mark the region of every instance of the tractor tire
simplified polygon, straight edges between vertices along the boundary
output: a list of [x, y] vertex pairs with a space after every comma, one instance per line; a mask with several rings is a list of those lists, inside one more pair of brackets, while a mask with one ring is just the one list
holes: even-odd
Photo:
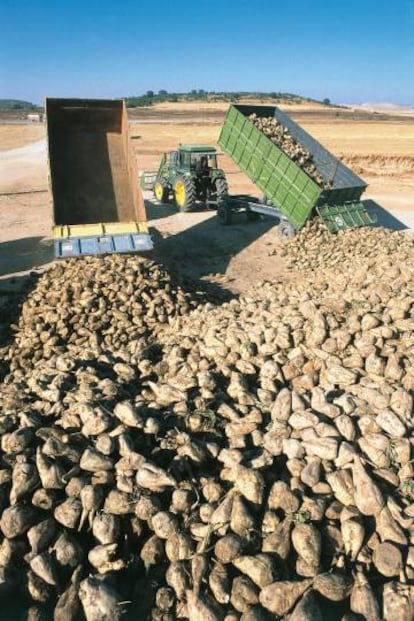
[[169, 189], [168, 185], [165, 180], [161, 178], [157, 178], [155, 181], [153, 190], [155, 199], [162, 203], [168, 202], [169, 196]]
[[194, 184], [191, 178], [181, 176], [177, 176], [173, 186], [175, 203], [182, 212], [189, 212], [194, 208], [195, 204], [195, 200], [196, 194]]
[[228, 186], [227, 181], [225, 178], [219, 177], [221, 178], [216, 179], [215, 183], [216, 195], [216, 199], [218, 203], [228, 195]]
[[232, 211], [225, 201], [223, 201], [223, 200], [219, 202], [217, 210], [217, 217], [220, 224], [226, 226], [231, 224], [232, 220]]

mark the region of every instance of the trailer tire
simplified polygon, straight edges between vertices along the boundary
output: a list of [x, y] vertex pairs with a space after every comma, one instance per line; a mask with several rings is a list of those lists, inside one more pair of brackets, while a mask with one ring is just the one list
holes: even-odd
[[191, 211], [194, 207], [195, 203], [195, 198], [196, 194], [195, 189], [193, 182], [191, 178], [179, 175], [176, 179], [173, 186], [175, 203], [182, 212], [187, 212]]
[[246, 212], [246, 217], [249, 222], [252, 222], [260, 220], [261, 216], [262, 215], [258, 213], [247, 208], [245, 214]]
[[218, 205], [217, 212], [217, 217], [220, 224], [225, 226], [231, 224], [232, 218], [232, 211], [225, 201], [221, 201]]
[[279, 240], [283, 242], [288, 240], [295, 236], [295, 230], [289, 222], [285, 221], [281, 221], [279, 225], [278, 226], [278, 236]]
[[169, 196], [170, 191], [168, 185], [165, 180], [161, 178], [157, 178], [155, 181], [153, 190], [155, 199], [160, 202], [164, 203], [168, 202]]

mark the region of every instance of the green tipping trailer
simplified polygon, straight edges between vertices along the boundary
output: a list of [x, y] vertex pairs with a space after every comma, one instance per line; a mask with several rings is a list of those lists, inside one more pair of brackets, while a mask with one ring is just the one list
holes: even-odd
[[[248, 210], [278, 216], [281, 220], [289, 223], [292, 232], [300, 229], [310, 217], [316, 214], [321, 216], [331, 231], [373, 224], [375, 220], [369, 215], [360, 199], [367, 186], [365, 182], [354, 173], [288, 116], [275, 106], [231, 105], [227, 113], [218, 141], [219, 145], [262, 192], [265, 199], [265, 204], [249, 203]], [[253, 113], [258, 117], [273, 117], [289, 130], [292, 137], [312, 154], [317, 169], [330, 189], [323, 189], [284, 152], [256, 127], [249, 117]], [[218, 215], [223, 214], [223, 206], [227, 211], [232, 209], [231, 199], [226, 205], [219, 206]], [[224, 223], [227, 218], [224, 211]]]

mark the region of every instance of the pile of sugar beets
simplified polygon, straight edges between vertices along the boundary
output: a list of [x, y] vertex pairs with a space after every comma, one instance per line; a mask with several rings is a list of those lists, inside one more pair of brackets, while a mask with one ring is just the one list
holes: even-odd
[[358, 230], [336, 236], [320, 233], [320, 255], [340, 257], [332, 267], [309, 260], [308, 269], [295, 270], [294, 263], [301, 265], [318, 227], [314, 224], [282, 248], [291, 269], [281, 282], [260, 284], [247, 295], [216, 306], [180, 285], [156, 263], [134, 256], [84, 258], [57, 264], [42, 276], [24, 304], [12, 342], [2, 350], [0, 488], [0, 619], [115, 621], [119, 619], [162, 621], [322, 621], [411, 621], [414, 617], [414, 491], [413, 468], [414, 320], [414, 239], [399, 232]]
[[289, 129], [272, 116], [266, 117], [257, 116], [256, 113], [252, 113], [249, 118], [259, 130], [265, 134], [273, 143], [281, 149], [309, 175], [318, 185], [324, 189], [330, 189], [333, 183], [329, 180], [326, 180], [318, 170], [312, 154], [291, 135]]

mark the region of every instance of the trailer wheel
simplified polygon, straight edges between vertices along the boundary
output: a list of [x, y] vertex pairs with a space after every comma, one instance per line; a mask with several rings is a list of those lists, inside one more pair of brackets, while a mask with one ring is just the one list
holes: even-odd
[[164, 203], [168, 201], [169, 195], [169, 188], [167, 184], [164, 179], [158, 178], [155, 181], [153, 190], [154, 192], [154, 197], [160, 202]]
[[283, 242], [288, 240], [295, 236], [295, 231], [294, 229], [289, 222], [285, 221], [283, 221], [279, 224], [278, 229], [278, 234], [279, 240]]
[[247, 208], [245, 212], [246, 213], [246, 217], [249, 222], [252, 222], [260, 220], [261, 215], [258, 213]]
[[228, 225], [231, 223], [232, 219], [232, 211], [230, 207], [224, 202], [220, 202], [217, 209], [217, 216], [218, 220], [221, 225]]
[[182, 212], [187, 212], [192, 210], [195, 204], [195, 190], [193, 182], [191, 178], [179, 175], [176, 179], [174, 183], [174, 195], [175, 201], [177, 205]]

